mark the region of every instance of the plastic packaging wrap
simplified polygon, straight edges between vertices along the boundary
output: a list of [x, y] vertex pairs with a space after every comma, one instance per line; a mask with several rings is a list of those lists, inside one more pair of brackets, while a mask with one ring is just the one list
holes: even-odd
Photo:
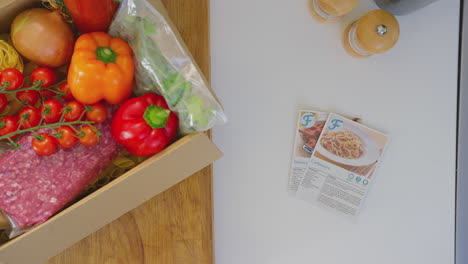
[[135, 91], [138, 96], [149, 91], [159, 93], [164, 96], [171, 109], [178, 114], [180, 121], [180, 129], [183, 134], [210, 129], [215, 125], [225, 124], [227, 120], [221, 106], [211, 93], [206, 82], [192, 58], [163, 15], [145, 0], [123, 0], [119, 9], [110, 27], [110, 35], [125, 39], [133, 49], [136, 63], [135, 71], [136, 87]]
[[[11, 227], [9, 234], [10, 237], [16, 236], [26, 229], [42, 223], [72, 201], [91, 183], [96, 179], [99, 175], [122, 151], [121, 146], [113, 140], [110, 130], [110, 118], [105, 122], [95, 126], [101, 131], [100, 142], [96, 145], [89, 147], [79, 144], [69, 149], [58, 148], [56, 152], [49, 156], [39, 156], [31, 149], [32, 134], [26, 135], [17, 142], [22, 146], [17, 150], [10, 151], [0, 157], [0, 208], [9, 219]], [[36, 132], [46, 132], [45, 128]]]

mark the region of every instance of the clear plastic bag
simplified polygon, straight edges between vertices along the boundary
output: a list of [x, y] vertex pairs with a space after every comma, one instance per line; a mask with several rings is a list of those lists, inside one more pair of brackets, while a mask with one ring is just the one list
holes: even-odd
[[135, 93], [139, 95], [149, 92], [155, 92], [164, 96], [171, 109], [178, 114], [180, 121], [180, 129], [183, 134], [208, 130], [214, 126], [226, 123], [227, 119], [221, 106], [209, 90], [208, 85], [192, 58], [170, 24], [165, 18], [162, 11], [157, 9], [145, 0], [123, 0], [119, 9], [110, 27], [109, 34], [113, 36], [125, 39], [133, 49], [136, 63], [135, 74], [136, 84]]

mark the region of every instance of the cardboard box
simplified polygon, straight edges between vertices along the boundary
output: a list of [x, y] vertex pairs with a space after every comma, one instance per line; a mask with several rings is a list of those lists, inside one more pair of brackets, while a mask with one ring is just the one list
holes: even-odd
[[[220, 158], [222, 154], [204, 133], [196, 133], [182, 138], [175, 142], [167, 148], [120, 177], [57, 214], [47, 221], [24, 234], [0, 246], [0, 264], [21, 264], [42, 263], [90, 234], [146, 201], [174, 185]], [[0, 0], [0, 33], [6, 32], [5, 24], [10, 24], [13, 17], [23, 9], [37, 4], [39, 0]], [[162, 3], [158, 0], [151, 0], [150, 3], [161, 9]]]

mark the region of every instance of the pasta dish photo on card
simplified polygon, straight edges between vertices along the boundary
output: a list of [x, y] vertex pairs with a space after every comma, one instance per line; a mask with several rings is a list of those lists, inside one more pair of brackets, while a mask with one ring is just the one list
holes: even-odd
[[388, 136], [337, 114], [331, 113], [317, 142], [297, 191], [297, 196], [304, 200], [317, 203], [321, 206], [349, 216], [355, 216], [359, 214], [360, 209], [369, 187], [376, 168], [388, 143]]

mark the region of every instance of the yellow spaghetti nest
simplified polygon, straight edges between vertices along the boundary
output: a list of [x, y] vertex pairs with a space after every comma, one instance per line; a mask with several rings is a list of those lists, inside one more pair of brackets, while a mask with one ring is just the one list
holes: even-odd
[[10, 44], [3, 40], [0, 40], [0, 71], [2, 71], [7, 68], [15, 68], [22, 72], [24, 67], [23, 62], [20, 56], [17, 52]]

